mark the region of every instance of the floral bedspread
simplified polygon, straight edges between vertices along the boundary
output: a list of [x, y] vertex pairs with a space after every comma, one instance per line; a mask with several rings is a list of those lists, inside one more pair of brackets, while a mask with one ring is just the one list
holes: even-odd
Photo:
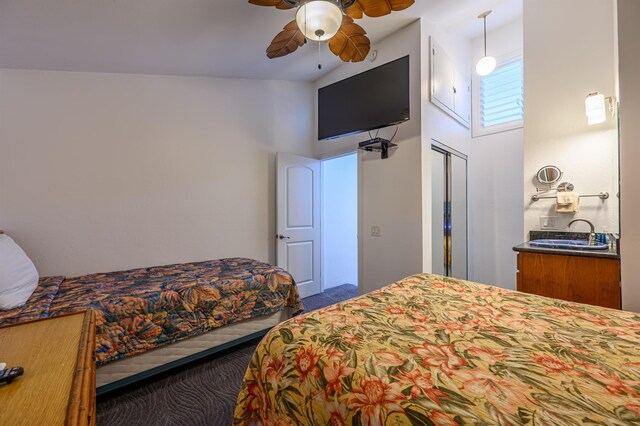
[[0, 310], [0, 327], [26, 322], [48, 317], [50, 306], [58, 291], [61, 283], [64, 281], [64, 277], [46, 277], [39, 280], [38, 286], [25, 305], [7, 310]]
[[276, 313], [288, 307], [294, 314], [303, 310], [297, 288], [290, 274], [279, 268], [263, 262], [240, 258], [146, 268], [65, 279], [58, 278], [45, 289], [39, 288], [19, 312], [0, 311], [0, 326], [24, 320], [22, 314], [29, 315], [29, 319], [53, 317], [89, 309], [96, 310], [96, 353], [98, 365], [137, 354], [209, 331], [215, 328], [251, 318]]
[[369, 425], [609, 425], [640, 424], [640, 315], [540, 297], [458, 280], [429, 275], [417, 275], [361, 297], [289, 320], [268, 333], [255, 351], [245, 376], [235, 413], [234, 424]]

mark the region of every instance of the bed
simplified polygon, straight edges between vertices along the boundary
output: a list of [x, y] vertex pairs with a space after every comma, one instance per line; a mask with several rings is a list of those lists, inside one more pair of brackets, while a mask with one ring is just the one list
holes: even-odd
[[244, 258], [231, 258], [196, 263], [180, 264], [84, 276], [75, 278], [51, 277], [41, 279], [37, 288], [23, 307], [0, 311], [0, 326], [56, 316], [92, 309], [96, 314], [96, 352], [98, 393], [102, 393], [170, 368], [264, 334], [270, 328], [302, 311], [302, 305], [294, 280], [286, 271], [266, 263]]
[[433, 275], [416, 275], [364, 296], [288, 320], [273, 329], [265, 336], [252, 357], [239, 395], [233, 423], [237, 425], [259, 424], [450, 425], [472, 424], [557, 425], [597, 424], [608, 425], [640, 424], [640, 315], [632, 313], [561, 301]]

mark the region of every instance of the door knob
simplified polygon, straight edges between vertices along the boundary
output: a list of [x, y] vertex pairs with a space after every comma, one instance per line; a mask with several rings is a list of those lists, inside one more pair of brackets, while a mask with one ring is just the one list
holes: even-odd
[[277, 235], [276, 238], [281, 239], [279, 240], [290, 239], [290, 237], [286, 236], [279, 234], [281, 235]]

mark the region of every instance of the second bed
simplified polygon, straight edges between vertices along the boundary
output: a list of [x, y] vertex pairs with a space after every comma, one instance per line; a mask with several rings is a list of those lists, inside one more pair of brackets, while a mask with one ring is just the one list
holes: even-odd
[[24, 306], [10, 310], [0, 311], [0, 326], [72, 313], [93, 309], [96, 314], [96, 352], [98, 393], [105, 392], [264, 334], [272, 327], [303, 310], [297, 288], [291, 275], [282, 269], [266, 263], [244, 258], [231, 258], [202, 262], [143, 268], [126, 271], [87, 275], [75, 278], [53, 277], [41, 279], [38, 287]]

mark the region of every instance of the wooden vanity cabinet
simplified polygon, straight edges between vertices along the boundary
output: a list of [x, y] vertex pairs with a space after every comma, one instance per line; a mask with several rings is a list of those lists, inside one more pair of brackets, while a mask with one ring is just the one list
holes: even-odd
[[582, 303], [611, 308], [621, 309], [621, 293], [620, 284], [621, 280], [620, 263], [618, 259], [526, 252], [518, 252], [517, 290], [523, 292], [569, 301]]

